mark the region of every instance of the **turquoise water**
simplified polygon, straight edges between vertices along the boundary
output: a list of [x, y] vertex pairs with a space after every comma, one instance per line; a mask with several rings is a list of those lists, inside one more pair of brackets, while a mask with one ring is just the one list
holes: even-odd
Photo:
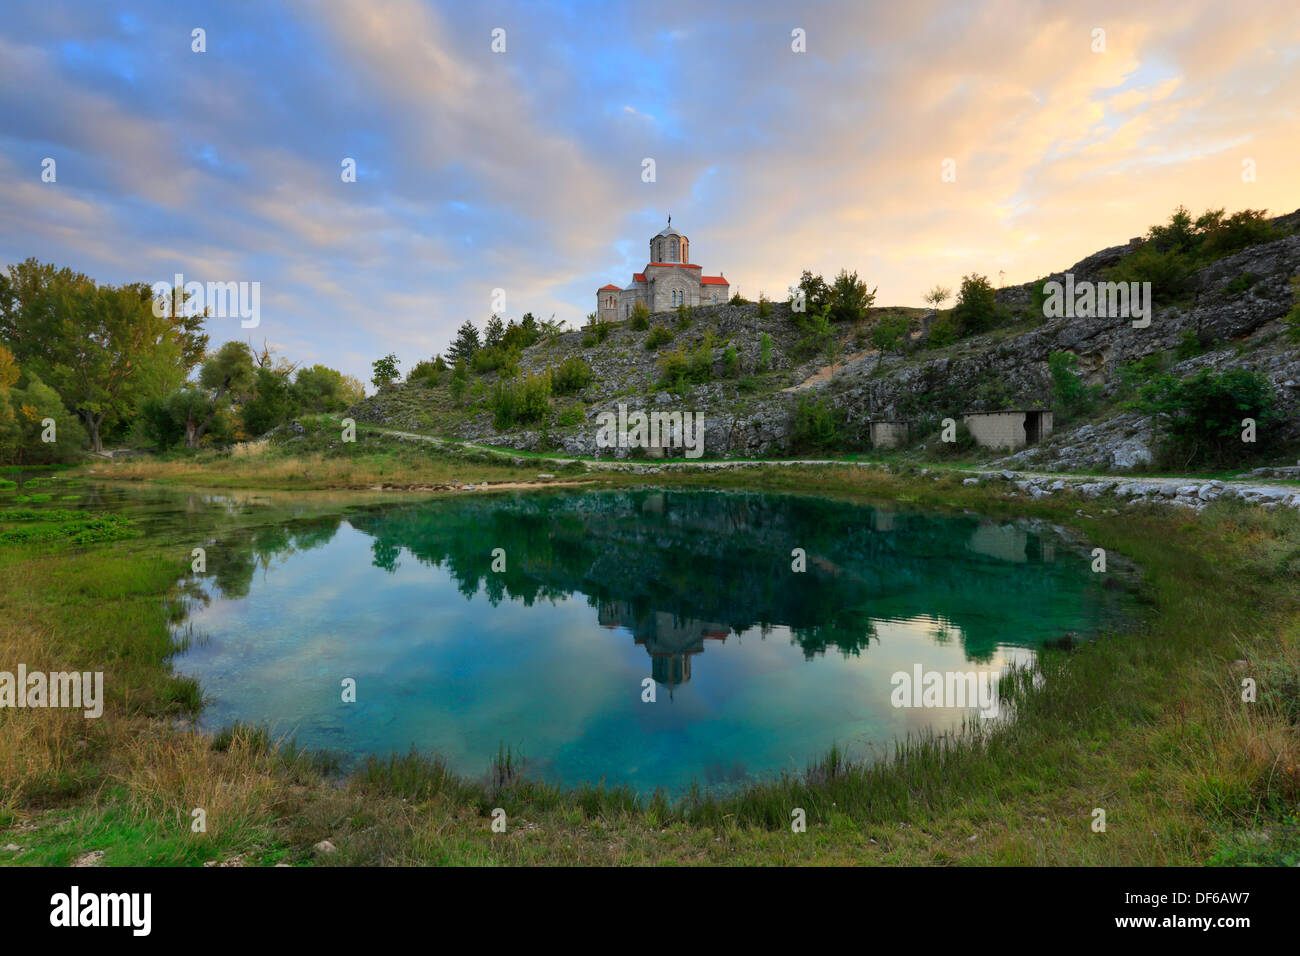
[[[175, 661], [178, 672], [198, 677], [207, 699], [204, 725], [263, 724], [303, 745], [352, 756], [416, 750], [440, 753], [459, 773], [482, 775], [502, 743], [524, 757], [526, 774], [570, 785], [597, 781], [676, 793], [693, 783], [727, 790], [785, 770], [802, 771], [835, 743], [856, 757], [888, 754], [895, 740], [914, 730], [954, 728], [973, 712], [965, 707], [901, 708], [891, 704], [891, 674], [924, 670], [1001, 673], [1011, 663], [1028, 661], [1042, 642], [1093, 636], [1128, 613], [1128, 595], [1090, 571], [1086, 547], [1031, 524], [845, 504], [818, 498], [750, 493], [644, 490], [478, 496], [377, 507], [340, 518], [292, 522], [213, 544], [189, 623], [199, 640]], [[796, 547], [806, 551], [806, 572], [790, 570]], [[343, 702], [343, 680], [355, 680], [356, 702]], [[496, 548], [504, 549], [505, 571], [492, 569]]]

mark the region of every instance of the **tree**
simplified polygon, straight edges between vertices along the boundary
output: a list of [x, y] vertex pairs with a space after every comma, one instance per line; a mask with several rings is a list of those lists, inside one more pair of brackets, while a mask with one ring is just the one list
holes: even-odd
[[[50, 464], [75, 460], [80, 454], [87, 437], [77, 417], [68, 411], [57, 391], [42, 381], [34, 372], [24, 372], [26, 386], [8, 389], [5, 397], [12, 411], [9, 439], [13, 444], [10, 452], [15, 462], [23, 464]], [[53, 441], [44, 441], [50, 421], [54, 422]], [[0, 420], [8, 417], [0, 407]]]
[[[1279, 418], [1275, 409], [1277, 396], [1267, 376], [1254, 370], [1239, 368], [1221, 372], [1202, 367], [1196, 375], [1181, 380], [1168, 373], [1158, 375], [1146, 383], [1139, 393], [1138, 406], [1149, 412], [1161, 438], [1162, 454], [1166, 461], [1182, 469], [1203, 465], [1234, 465], [1270, 448], [1277, 432], [1271, 426]], [[1244, 419], [1253, 419], [1256, 441], [1252, 443], [1243, 440]]]
[[790, 289], [789, 301], [793, 305], [799, 292], [803, 293], [805, 312], [820, 311], [826, 304], [830, 297], [830, 289], [821, 275], [814, 275], [809, 270], [804, 270], [798, 283]]
[[502, 341], [504, 333], [504, 327], [501, 319], [499, 315], [493, 313], [490, 317], [485, 326], [483, 343], [485, 347], [492, 348], [500, 345]]
[[975, 335], [988, 330], [994, 325], [997, 317], [997, 309], [995, 291], [986, 276], [972, 274], [964, 277], [953, 313], [961, 336]]
[[218, 414], [231, 404], [233, 400], [247, 396], [254, 387], [256, 364], [250, 348], [245, 342], [229, 341], [204, 363], [199, 373], [198, 388], [186, 387], [170, 396], [167, 401], [173, 413], [183, 424], [186, 448], [196, 448]]
[[833, 322], [858, 322], [866, 316], [868, 309], [874, 304], [875, 290], [868, 290], [866, 283], [859, 279], [857, 273], [842, 269], [830, 289], [828, 301], [829, 307], [828, 319]]
[[255, 372], [252, 397], [241, 407], [241, 417], [245, 432], [250, 438], [261, 435], [292, 417], [296, 408], [293, 398], [288, 371], [283, 367], [275, 368], [268, 362], [260, 362]]
[[318, 364], [298, 369], [292, 387], [294, 403], [305, 413], [321, 413], [341, 411], [347, 408], [352, 402], [345, 376], [335, 369]]
[[399, 376], [398, 367], [400, 361], [394, 353], [389, 354], [377, 360], [372, 363], [373, 374], [371, 380], [378, 390], [383, 390], [391, 386]]
[[145, 396], [162, 394], [182, 383], [206, 348], [208, 339], [201, 331], [203, 317], [155, 309], [152, 288], [141, 283], [101, 287], [82, 274], [29, 259], [0, 275], [0, 339], [8, 345], [19, 365], [53, 386], [84, 422], [95, 451], [102, 450], [101, 429], [126, 418]]
[[467, 365], [481, 346], [477, 328], [467, 319], [460, 327], [451, 345], [447, 350], [447, 357], [454, 365], [462, 361]]
[[140, 371], [154, 355], [160, 343], [173, 329], [170, 319], [155, 316], [147, 286], [97, 287], [83, 287], [63, 302], [45, 364], [50, 382], [82, 419], [94, 451], [102, 451], [101, 427], [108, 418], [122, 415], [135, 405], [131, 387], [138, 381]]
[[910, 327], [909, 321], [901, 316], [884, 316], [871, 328], [870, 339], [871, 343], [879, 352], [877, 368], [881, 366], [885, 353], [901, 348]]
[[942, 303], [951, 297], [952, 293], [950, 289], [937, 285], [924, 297], [924, 301], [937, 311], [942, 307]]

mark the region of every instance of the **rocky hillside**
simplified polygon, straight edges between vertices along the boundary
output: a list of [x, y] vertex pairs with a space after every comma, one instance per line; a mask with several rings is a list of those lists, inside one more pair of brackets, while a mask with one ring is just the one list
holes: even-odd
[[[529, 450], [551, 449], [571, 455], [596, 456], [596, 416], [623, 403], [631, 410], [685, 410], [704, 412], [706, 453], [715, 456], [751, 457], [788, 454], [794, 409], [801, 402], [818, 401], [844, 411], [847, 447], [867, 447], [866, 425], [872, 418], [912, 421], [915, 451], [937, 441], [939, 420], [969, 410], [1053, 405], [1048, 359], [1053, 352], [1070, 352], [1095, 396], [1090, 416], [1059, 422], [1050, 442], [992, 462], [1024, 468], [1123, 471], [1152, 461], [1151, 427], [1142, 415], [1122, 408], [1132, 384], [1124, 369], [1140, 361], [1182, 377], [1202, 367], [1255, 369], [1268, 376], [1280, 398], [1285, 449], [1300, 443], [1300, 349], [1285, 336], [1282, 321], [1296, 301], [1290, 279], [1300, 273], [1300, 211], [1274, 220], [1284, 237], [1239, 251], [1196, 270], [1179, 300], [1156, 306], [1149, 328], [1136, 329], [1129, 318], [1045, 318], [1034, 304], [1034, 289], [1047, 279], [1103, 280], [1103, 273], [1133, 250], [1130, 244], [1103, 249], [1055, 275], [996, 292], [1005, 320], [995, 331], [942, 348], [928, 348], [924, 331], [928, 316], [923, 309], [872, 309], [860, 328], [836, 328], [843, 358], [830, 368], [820, 351], [812, 355], [786, 303], [713, 306], [696, 309], [687, 324], [675, 312], [651, 315], [649, 329], [639, 331], [622, 322], [599, 343], [585, 330], [564, 333], [526, 349], [519, 363], [522, 374], [547, 370], [576, 355], [592, 367], [592, 383], [575, 395], [555, 399], [545, 427], [495, 431], [489, 402], [497, 373], [473, 377], [464, 397], [454, 400], [445, 381], [436, 388], [400, 384], [350, 409], [357, 421]], [[879, 354], [866, 348], [866, 330], [884, 315], [901, 315], [911, 323], [910, 344], [902, 353]], [[674, 352], [684, 359], [700, 354], [695, 384], [665, 387], [662, 359]], [[672, 340], [650, 349], [647, 340], [658, 326]], [[1201, 346], [1185, 357], [1190, 334]], [[768, 364], [762, 365], [764, 335], [769, 341]]]

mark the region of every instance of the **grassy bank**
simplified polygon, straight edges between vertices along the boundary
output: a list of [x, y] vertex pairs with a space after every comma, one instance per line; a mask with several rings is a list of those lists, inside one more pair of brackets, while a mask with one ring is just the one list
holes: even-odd
[[[1038, 517], [1073, 526], [1104, 548], [1126, 554], [1144, 567], [1154, 612], [1140, 630], [1064, 651], [1045, 650], [1031, 671], [1005, 683], [1020, 719], [992, 730], [980, 725], [961, 738], [913, 738], [886, 765], [849, 767], [832, 752], [820, 766], [729, 798], [639, 801], [617, 789], [565, 791], [517, 778], [504, 754], [491, 781], [461, 780], [428, 755], [401, 755], [371, 762], [339, 785], [328, 763], [246, 728], [212, 738], [183, 729], [199, 702], [199, 688], [169, 675], [170, 623], [182, 614], [177, 585], [189, 563], [188, 547], [142, 534], [84, 546], [58, 536], [0, 549], [0, 670], [24, 661], [29, 668], [104, 670], [108, 704], [98, 721], [65, 711], [0, 709], [0, 844], [18, 844], [21, 853], [0, 851], [0, 862], [65, 864], [98, 850], [103, 864], [227, 862], [272, 863], [855, 863], [1166, 864], [1300, 862], [1300, 515], [1221, 501], [1198, 516], [1150, 507], [1104, 517], [1105, 504], [1060, 495], [1033, 503], [949, 477], [908, 478], [881, 470], [825, 467], [658, 475], [656, 484], [764, 488]], [[308, 447], [291, 457], [320, 455], [342, 488], [397, 483], [430, 484], [427, 468], [443, 467], [448, 481], [535, 479], [539, 468], [439, 457], [425, 448], [367, 448], [360, 440], [345, 459]], [[237, 464], [193, 459], [111, 465], [175, 483], [305, 485], [272, 451], [262, 472], [255, 457]], [[339, 498], [304, 496], [304, 507], [338, 514]], [[1259, 683], [1258, 703], [1242, 703], [1239, 682], [1248, 676]], [[791, 833], [790, 812], [798, 806], [807, 812], [808, 832]], [[508, 832], [492, 833], [490, 812], [498, 806], [507, 813]], [[207, 832], [190, 831], [195, 808], [206, 810]], [[592, 484], [624, 484], [632, 477], [592, 474]], [[338, 852], [314, 855], [312, 845], [328, 838]], [[1097, 807], [1106, 812], [1106, 832], [1091, 829]], [[283, 521], [273, 508], [246, 521]]]

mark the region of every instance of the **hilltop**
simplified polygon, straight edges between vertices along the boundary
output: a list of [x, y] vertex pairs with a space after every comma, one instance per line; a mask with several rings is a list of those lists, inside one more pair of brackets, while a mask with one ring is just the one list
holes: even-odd
[[[1293, 464], [1300, 441], [1300, 349], [1287, 332], [1300, 310], [1300, 210], [1253, 225], [1263, 241], [1238, 240], [1241, 249], [1181, 253], [1166, 242], [1168, 227], [1154, 227], [1150, 237], [1103, 249], [1048, 277], [994, 290], [995, 314], [988, 330], [952, 341], [937, 331], [951, 326], [954, 309], [870, 307], [858, 322], [836, 324], [819, 337], [807, 313], [796, 313], [788, 302], [740, 302], [651, 314], [647, 319], [551, 334], [520, 352], [516, 369], [469, 374], [458, 390], [448, 373], [439, 382], [401, 382], [353, 405], [347, 413], [360, 422], [518, 449], [591, 457], [626, 455], [626, 450], [596, 448], [596, 416], [624, 404], [630, 409], [699, 411], [705, 415], [705, 449], [709, 457], [765, 457], [814, 452], [851, 453], [870, 449], [867, 424], [872, 418], [910, 421], [912, 444], [897, 454], [919, 458], [962, 455], [982, 463], [1052, 470], [1122, 471], [1157, 467], [1157, 439], [1149, 413], [1133, 406], [1144, 384], [1162, 375], [1185, 380], [1206, 368], [1216, 374], [1240, 368], [1265, 379], [1275, 398], [1267, 453], [1250, 464]], [[1047, 442], [1010, 455], [939, 445], [940, 420], [967, 411], [1025, 407], [1055, 407], [1056, 431]], [[1145, 278], [1144, 269], [1152, 271], [1157, 288], [1150, 326], [1136, 329], [1129, 317], [1044, 318], [1043, 282]], [[556, 385], [542, 410], [525, 424], [499, 413], [499, 395], [549, 373]], [[888, 319], [907, 328], [901, 343], [883, 355], [871, 346], [873, 329]], [[1174, 283], [1162, 270], [1175, 259], [1184, 268]], [[564, 366], [585, 369], [583, 375], [558, 376]]]

